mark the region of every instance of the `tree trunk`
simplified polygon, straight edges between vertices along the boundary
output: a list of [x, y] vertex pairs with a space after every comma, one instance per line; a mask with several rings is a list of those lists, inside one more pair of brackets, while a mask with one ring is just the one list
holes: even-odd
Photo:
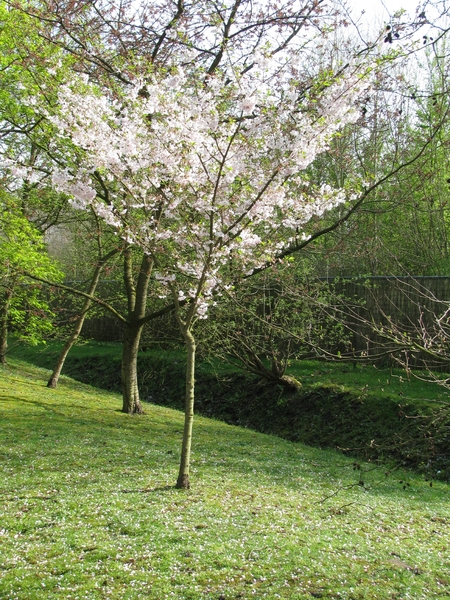
[[82, 329], [85, 317], [85, 313], [82, 313], [77, 320], [73, 331], [67, 340], [58, 358], [51, 376], [47, 383], [47, 387], [53, 389], [57, 388], [58, 381], [67, 356], [72, 347], [75, 343]]
[[[91, 304], [91, 300], [87, 297], [83, 304], [80, 314], [75, 323], [74, 329], [65, 344], [58, 358], [52, 374], [46, 386], [53, 389], [56, 388], [66, 357], [80, 335], [86, 316]], [[105, 263], [105, 259], [97, 265], [97, 266], [92, 277], [90, 285], [87, 293], [91, 296], [93, 296], [96, 290], [99, 280], [102, 271]], [[114, 251], [108, 255], [108, 258], [116, 252]]]
[[181, 456], [179, 473], [176, 485], [176, 488], [190, 489], [189, 473], [192, 435], [194, 416], [195, 380], [195, 362], [196, 346], [194, 336], [188, 327], [183, 332], [186, 344], [187, 352], [186, 380], [185, 399], [185, 416]]
[[9, 287], [5, 292], [3, 296], [3, 300], [2, 305], [0, 311], [0, 364], [6, 364], [7, 360], [6, 359], [7, 350], [8, 326], [8, 320], [9, 308], [13, 294], [13, 290]]
[[131, 249], [127, 248], [124, 252], [124, 280], [128, 303], [128, 321], [124, 333], [121, 368], [123, 399], [122, 412], [130, 414], [143, 414], [144, 411], [140, 402], [138, 385], [137, 368], [137, 362], [140, 338], [144, 327], [148, 289], [149, 282], [153, 263], [151, 257], [144, 254], [142, 258], [136, 285], [134, 285], [132, 256]]
[[143, 329], [143, 325], [127, 325], [124, 333], [121, 370], [123, 399], [122, 412], [130, 414], [143, 414], [144, 411], [140, 402], [138, 385], [137, 368], [137, 362], [140, 338]]

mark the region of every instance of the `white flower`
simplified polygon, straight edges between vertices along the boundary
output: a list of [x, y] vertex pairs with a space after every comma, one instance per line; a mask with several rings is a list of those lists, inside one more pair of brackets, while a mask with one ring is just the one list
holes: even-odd
[[55, 169], [52, 174], [52, 183], [58, 191], [63, 191], [64, 187], [73, 177], [68, 173], [67, 169], [63, 171]]
[[75, 198], [83, 203], [87, 204], [91, 202], [96, 196], [96, 191], [88, 184], [82, 181], [70, 185], [68, 189], [69, 193], [75, 197]]
[[243, 115], [247, 115], [252, 114], [253, 111], [256, 105], [256, 99], [252, 97], [246, 97], [241, 101], [239, 106], [240, 110], [243, 114]]

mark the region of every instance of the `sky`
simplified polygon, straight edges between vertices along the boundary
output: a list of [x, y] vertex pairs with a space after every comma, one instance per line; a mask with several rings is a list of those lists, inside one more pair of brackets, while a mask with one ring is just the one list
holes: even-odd
[[[426, 4], [426, 14], [431, 18], [433, 15], [433, 3], [436, 7], [437, 2], [422, 0], [346, 0], [347, 4], [352, 7], [353, 15], [358, 18], [364, 10], [362, 18], [364, 22], [379, 29], [379, 25], [381, 26], [389, 22], [392, 15], [403, 8], [408, 12], [411, 17], [416, 16], [416, 9], [419, 5], [421, 10]], [[442, 9], [442, 2], [439, 3]]]
[[[428, 22], [421, 27], [416, 34], [418, 39], [425, 35], [436, 39], [442, 31], [442, 27], [449, 26], [449, 16], [443, 18], [442, 11], [450, 12], [449, 6], [450, 0], [336, 0], [337, 3], [350, 8], [353, 21], [358, 24], [358, 28], [362, 38], [367, 40], [372, 39], [389, 24], [395, 23], [394, 15], [403, 9], [407, 12], [399, 22], [407, 23], [415, 20], [424, 9]], [[438, 25], [437, 30], [431, 23]]]
[[371, 22], [377, 21], [384, 22], [388, 21], [391, 15], [402, 8], [406, 9], [411, 15], [415, 15], [415, 10], [418, 4], [424, 4], [418, 0], [348, 0], [348, 4], [353, 8], [355, 16], [360, 14], [364, 11], [366, 19]]

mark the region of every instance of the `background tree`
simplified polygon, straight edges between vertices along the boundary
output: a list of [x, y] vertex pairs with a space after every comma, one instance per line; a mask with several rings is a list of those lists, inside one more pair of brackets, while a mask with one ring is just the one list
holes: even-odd
[[38, 231], [22, 213], [19, 200], [0, 191], [0, 286], [2, 290], [0, 309], [0, 362], [5, 364], [8, 344], [8, 330], [12, 328], [17, 339], [21, 339], [33, 344], [43, 340], [46, 334], [52, 331], [52, 319], [53, 315], [48, 303], [48, 297], [42, 293], [41, 288], [24, 275], [24, 271], [43, 277], [49, 277], [56, 281], [60, 280], [62, 274], [53, 261], [48, 258], [42, 237]]
[[338, 302], [342, 302], [328, 281], [318, 279], [314, 273], [305, 271], [304, 260], [293, 260], [280, 263], [240, 284], [235, 289], [229, 290], [211, 311], [211, 318], [200, 322], [198, 335], [201, 355], [220, 359], [264, 379], [291, 389], [300, 389], [301, 382], [285, 373], [291, 361], [316, 358], [333, 352], [337, 354], [348, 342], [348, 336], [342, 323], [329, 316]]
[[109, 244], [109, 250], [104, 248], [105, 242], [104, 238], [103, 225], [94, 213], [91, 221], [95, 233], [94, 235], [96, 243], [96, 255], [94, 259], [94, 270], [89, 269], [89, 283], [81, 306], [69, 333], [58, 357], [46, 387], [52, 388], [56, 388], [61, 373], [66, 359], [71, 349], [78, 339], [81, 333], [88, 312], [92, 305], [101, 277], [106, 267], [116, 255], [120, 253], [121, 249], [120, 245], [114, 244]]
[[[447, 158], [448, 102], [448, 80], [446, 50], [445, 36], [416, 55], [417, 61], [411, 59], [402, 67], [394, 70], [395, 77], [378, 80], [376, 88], [363, 100], [361, 117], [358, 123], [348, 128], [340, 138], [335, 140], [328, 151], [313, 165], [312, 174], [313, 179], [343, 182], [356, 171], [369, 182], [372, 178], [381, 178], [400, 164], [409, 162], [413, 156], [420, 154], [419, 158], [390, 177], [347, 222], [345, 227], [338, 229], [309, 246], [307, 253], [317, 273], [323, 276], [388, 275], [407, 273], [418, 275], [446, 274], [448, 251], [448, 233], [446, 214], [448, 210]], [[329, 213], [330, 221], [336, 214]]]

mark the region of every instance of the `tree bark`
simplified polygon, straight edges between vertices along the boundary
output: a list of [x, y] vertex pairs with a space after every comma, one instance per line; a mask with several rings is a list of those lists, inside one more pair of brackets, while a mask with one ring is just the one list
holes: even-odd
[[13, 294], [12, 288], [7, 288], [3, 296], [3, 300], [2, 305], [0, 309], [0, 364], [6, 364], [7, 362], [6, 358], [8, 343], [7, 345], [8, 333], [8, 319], [9, 309], [11, 301]]
[[144, 410], [140, 402], [138, 385], [137, 364], [139, 344], [145, 321], [148, 289], [153, 262], [150, 256], [144, 254], [142, 258], [136, 284], [134, 284], [133, 273], [132, 254], [129, 247], [124, 251], [124, 280], [128, 303], [128, 317], [124, 335], [121, 368], [123, 399], [122, 412], [129, 414], [143, 414]]
[[123, 399], [122, 412], [130, 414], [145, 414], [140, 401], [138, 384], [137, 365], [138, 352], [140, 339], [143, 327], [142, 325], [127, 325], [124, 333], [122, 359], [121, 371], [122, 381], [122, 389]]
[[176, 488], [190, 489], [190, 484], [189, 476], [192, 433], [194, 418], [195, 382], [195, 368], [196, 346], [194, 336], [188, 327], [183, 332], [186, 344], [187, 352], [186, 380], [185, 395], [185, 416], [181, 455], [179, 473], [176, 485]]

